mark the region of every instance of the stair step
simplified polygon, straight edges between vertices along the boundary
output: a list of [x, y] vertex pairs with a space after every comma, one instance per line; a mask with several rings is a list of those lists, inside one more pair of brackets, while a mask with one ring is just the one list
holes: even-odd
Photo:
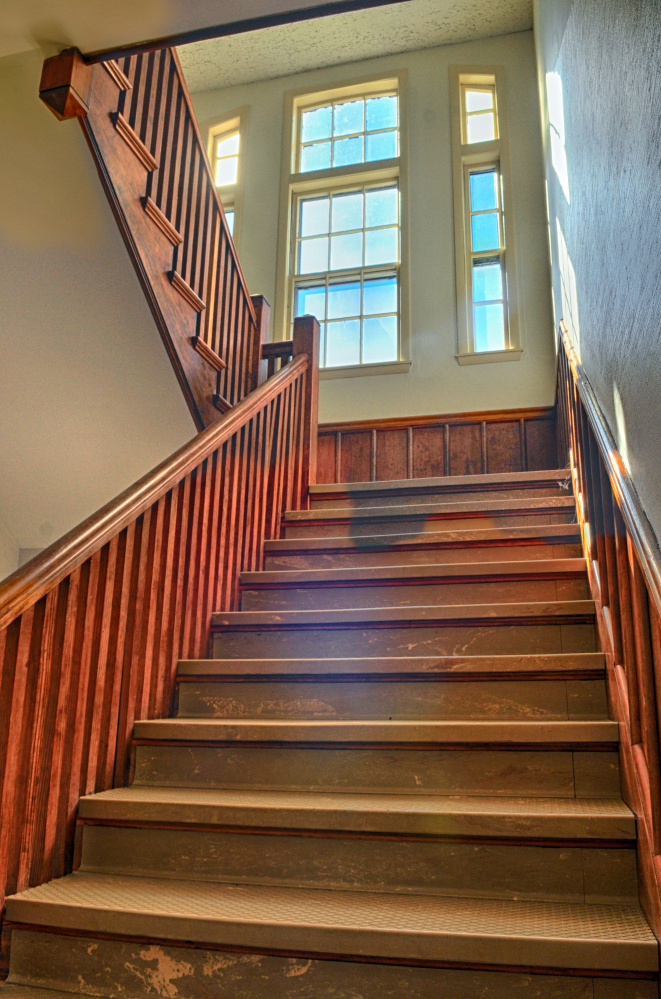
[[519, 967], [593, 969], [656, 973], [658, 966], [658, 945], [638, 906], [519, 901], [415, 895], [213, 883], [162, 878], [126, 877], [78, 872], [7, 899], [7, 918], [9, 922], [76, 930], [80, 933], [104, 933], [223, 947], [248, 947], [303, 955], [364, 956], [383, 960]]
[[417, 498], [424, 502], [429, 501], [431, 497], [451, 500], [470, 500], [476, 496], [505, 498], [510, 497], [553, 495], [571, 495], [571, 479], [567, 469], [558, 470], [455, 476], [356, 483], [317, 484], [310, 487], [310, 496], [312, 507], [333, 508], [396, 504], [411, 497]]
[[330, 568], [451, 563], [471, 561], [503, 561], [504, 552], [517, 561], [538, 559], [573, 558], [582, 556], [580, 529], [577, 524], [557, 524], [552, 525], [449, 530], [421, 533], [403, 533], [356, 537], [284, 539], [267, 540], [264, 544], [265, 570], [309, 568]]
[[424, 504], [410, 502], [400, 506], [371, 507], [348, 510], [313, 509], [286, 512], [283, 519], [286, 538], [323, 537], [357, 537], [418, 531], [425, 532], [438, 531], [440, 522], [450, 522], [455, 529], [527, 526], [572, 522], [576, 517], [574, 496], [515, 499], [476, 499], [465, 502], [428, 503]]
[[155, 994], [188, 999], [208, 999], [221, 996], [248, 999], [324, 999], [332, 996], [341, 999], [402, 999], [477, 999], [610, 999], [659, 999], [655, 973], [616, 971], [595, 977], [588, 972], [576, 973], [516, 971], [392, 964], [361, 959], [338, 960], [183, 946], [161, 941], [148, 943], [133, 939], [108, 939], [69, 933], [65, 935], [15, 928], [12, 937], [12, 980], [53, 984], [68, 990], [64, 992], [13, 983], [0, 986], [1, 999], [62, 999], [62, 995], [116, 999], [120, 994], [135, 999], [147, 999]]
[[249, 572], [241, 573], [241, 610], [269, 609], [274, 610], [359, 607], [462, 604], [490, 602], [541, 601], [564, 599], [585, 599], [590, 596], [585, 561], [581, 559], [549, 559], [536, 561], [456, 563], [449, 565], [417, 565]]
[[154, 787], [132, 785], [80, 798], [78, 814], [80, 820], [113, 823], [168, 824], [343, 832], [460, 838], [568, 840], [625, 841], [635, 842], [635, 816], [620, 799], [525, 798], [384, 794], [359, 794], [324, 792], [258, 791]]

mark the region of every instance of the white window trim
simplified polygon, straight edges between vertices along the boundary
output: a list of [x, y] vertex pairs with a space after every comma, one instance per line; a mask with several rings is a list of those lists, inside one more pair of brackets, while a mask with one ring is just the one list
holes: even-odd
[[200, 126], [202, 133], [207, 135], [207, 150], [213, 174], [214, 166], [214, 145], [217, 138], [225, 133], [238, 131], [240, 136], [238, 160], [237, 183], [231, 186], [217, 188], [224, 210], [234, 210], [234, 221], [233, 238], [235, 246], [239, 248], [244, 185], [245, 166], [246, 128], [249, 110], [249, 106], [243, 106], [218, 117], [204, 121]]
[[[274, 313], [274, 336], [279, 339], [290, 339], [294, 276], [292, 264], [292, 239], [297, 201], [300, 194], [345, 187], [353, 182], [364, 183], [397, 180], [400, 194], [400, 247], [399, 280], [400, 307], [399, 322], [399, 358], [395, 361], [376, 364], [364, 364], [320, 369], [321, 380], [407, 372], [411, 366], [410, 321], [408, 153], [406, 85], [406, 69], [352, 80], [337, 85], [315, 88], [303, 88], [285, 93], [275, 308]], [[397, 90], [399, 101], [399, 157], [333, 169], [295, 173], [301, 109], [323, 103], [325, 99], [362, 95], [372, 87], [378, 92], [389, 89]]]
[[[460, 365], [519, 360], [523, 354], [521, 296], [517, 277], [515, 238], [515, 217], [512, 197], [508, 118], [507, 113], [504, 68], [489, 66], [450, 66], [450, 77], [455, 255], [458, 340], [456, 358]], [[507, 315], [506, 322], [506, 346], [504, 350], [476, 352], [474, 346], [473, 319], [471, 284], [472, 280], [472, 262], [467, 184], [468, 168], [476, 166], [491, 166], [498, 163], [501, 179], [502, 205], [505, 222], [505, 270], [506, 276], [505, 299]], [[467, 144], [463, 142], [463, 119], [461, 99], [461, 85], [467, 83], [477, 85], [493, 84], [495, 79], [498, 139], [488, 142]]]

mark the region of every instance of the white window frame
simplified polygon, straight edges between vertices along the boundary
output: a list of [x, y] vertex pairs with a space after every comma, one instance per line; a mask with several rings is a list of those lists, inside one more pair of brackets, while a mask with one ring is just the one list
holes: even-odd
[[204, 122], [201, 127], [207, 136], [207, 149], [212, 172], [215, 181], [215, 148], [217, 140], [238, 132], [240, 137], [239, 142], [237, 177], [236, 184], [217, 187], [218, 192], [225, 211], [234, 211], [233, 239], [237, 249], [239, 245], [244, 185], [245, 163], [246, 128], [249, 107], [244, 106], [219, 117]]
[[[379, 266], [381, 271], [397, 271], [399, 279], [399, 359], [389, 362], [353, 365], [320, 369], [321, 379], [407, 373], [411, 368], [408, 254], [408, 195], [406, 105], [406, 71], [402, 70], [385, 75], [358, 79], [330, 88], [303, 89], [286, 93], [282, 161], [274, 335], [280, 339], [290, 339], [294, 300], [294, 284], [306, 281], [315, 275], [296, 275], [294, 256], [296, 244], [299, 200], [302, 196], [321, 195], [363, 185], [397, 183], [400, 197], [400, 264]], [[302, 173], [298, 171], [302, 111], [352, 97], [374, 96], [396, 92], [399, 100], [399, 154], [396, 158]], [[329, 272], [332, 279], [359, 272], [365, 268], [355, 268], [348, 271]]]
[[[520, 297], [517, 276], [508, 130], [505, 88], [505, 70], [499, 67], [452, 66], [450, 72], [456, 284], [458, 341], [456, 359], [460, 365], [519, 360], [523, 354]], [[505, 348], [500, 350], [475, 351], [472, 275], [473, 258], [500, 257], [503, 276], [503, 299], [505, 310]], [[469, 179], [472, 171], [496, 168], [500, 179], [499, 208], [501, 240], [500, 248], [490, 253], [472, 251]], [[463, 91], [466, 86], [470, 89], [493, 88], [496, 113], [496, 137], [491, 141], [467, 144]]]

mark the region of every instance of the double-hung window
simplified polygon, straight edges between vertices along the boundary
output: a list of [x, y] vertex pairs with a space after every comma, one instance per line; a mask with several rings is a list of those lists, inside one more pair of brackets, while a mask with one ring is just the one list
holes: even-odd
[[290, 336], [294, 319], [301, 315], [316, 315], [321, 327], [320, 360], [321, 369], [362, 369], [363, 374], [369, 366], [398, 365], [404, 355], [402, 329], [402, 202], [400, 156], [401, 135], [399, 79], [366, 83], [325, 94], [301, 95], [291, 101], [292, 143], [286, 178], [287, 230], [280, 314], [285, 338]]
[[453, 167], [458, 327], [459, 338], [457, 358], [460, 363], [499, 360], [517, 360], [521, 355], [515, 272], [508, 149], [506, 139], [502, 76], [496, 69], [491, 73], [455, 69], [452, 73], [453, 119]]
[[237, 242], [243, 185], [242, 155], [243, 135], [247, 108], [232, 112], [231, 117], [207, 123], [209, 138], [209, 156], [214, 178], [223, 206], [230, 231]]

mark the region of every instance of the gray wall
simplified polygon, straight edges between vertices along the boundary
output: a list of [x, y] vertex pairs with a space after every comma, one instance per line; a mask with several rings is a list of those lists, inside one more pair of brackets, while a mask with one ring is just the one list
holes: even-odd
[[42, 56], [34, 52], [0, 59], [0, 489], [0, 578], [17, 567], [20, 549], [37, 549], [47, 546], [195, 435], [195, 428], [108, 205], [78, 122], [58, 122], [37, 98]]
[[[661, 536], [661, 4], [656, 0], [535, 0], [535, 10], [553, 265], [553, 292], [557, 318], [568, 317], [582, 362], [629, 468], [644, 507], [657, 534]], [[568, 199], [552, 162], [546, 95], [546, 73], [557, 73], [562, 85], [567, 169]], [[563, 259], [558, 232], [558, 221], [568, 250]]]

